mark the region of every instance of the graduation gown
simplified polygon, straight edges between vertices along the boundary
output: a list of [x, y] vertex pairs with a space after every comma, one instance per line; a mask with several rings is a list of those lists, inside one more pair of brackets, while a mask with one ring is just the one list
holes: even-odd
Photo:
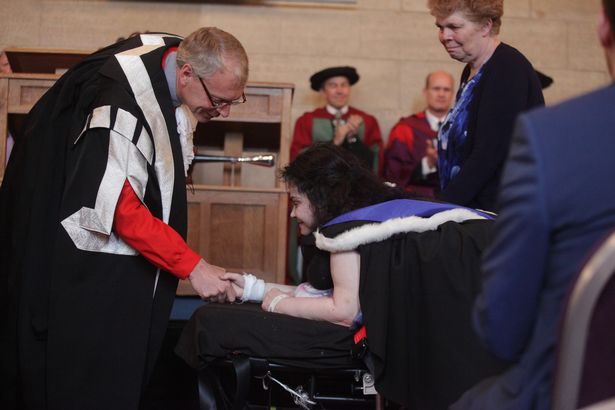
[[41, 98], [28, 115], [23, 136], [16, 144], [0, 192], [0, 253], [2, 306], [0, 312], [2, 367], [7, 389], [2, 398], [2, 408], [97, 409], [135, 409], [160, 347], [177, 285], [177, 279], [168, 273], [162, 273], [112, 232], [114, 210], [124, 181], [128, 179], [134, 191], [151, 212], [186, 237], [186, 196], [183, 163], [170, 92], [162, 68], [162, 58], [168, 48], [179, 44], [181, 38], [171, 35], [148, 34], [131, 38], [94, 53], [68, 72]]
[[[467, 389], [482, 378], [498, 373], [506, 364], [495, 359], [482, 348], [472, 328], [471, 313], [474, 298], [480, 287], [479, 261], [484, 247], [491, 237], [492, 219], [483, 213], [449, 204], [400, 199], [386, 202], [353, 211], [336, 218], [315, 233], [316, 245], [322, 252], [338, 252], [355, 249], [360, 253], [361, 262], [359, 296], [369, 347], [367, 364], [375, 378], [376, 388], [384, 397], [413, 409], [437, 410], [445, 409]], [[186, 325], [175, 352], [194, 368], [201, 368], [213, 360], [235, 353], [268, 359], [272, 362], [307, 368], [332, 368], [352, 365], [350, 346], [352, 333], [347, 328], [323, 321], [309, 320], [276, 313], [263, 312], [259, 306], [209, 304], [198, 309]], [[326, 259], [309, 261], [315, 277], [324, 270], [328, 270]], [[225, 327], [231, 320], [234, 326]]]
[[500, 373], [507, 364], [497, 359], [486, 351], [473, 331], [471, 315], [474, 300], [480, 289], [480, 259], [483, 251], [490, 240], [493, 221], [489, 219], [476, 219], [475, 211], [451, 205], [409, 200], [396, 200], [352, 212], [330, 222], [316, 237], [316, 246], [329, 252], [355, 249], [360, 253], [361, 261], [359, 298], [367, 335], [368, 357], [367, 363], [375, 379], [376, 389], [386, 398], [412, 409], [438, 410], [447, 408], [467, 389], [483, 378]]

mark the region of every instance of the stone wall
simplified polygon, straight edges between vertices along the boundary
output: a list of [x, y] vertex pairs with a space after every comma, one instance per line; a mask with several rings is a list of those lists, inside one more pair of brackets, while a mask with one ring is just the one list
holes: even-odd
[[[323, 103], [318, 94], [309, 90], [308, 77], [315, 71], [330, 65], [355, 65], [362, 78], [353, 89], [353, 105], [372, 113], [379, 119], [385, 137], [398, 118], [423, 106], [421, 91], [425, 76], [430, 70], [442, 68], [450, 71], [458, 78], [463, 65], [450, 59], [438, 41], [433, 17], [428, 14], [425, 0], [357, 0], [356, 5], [334, 7], [318, 6], [205, 4], [194, 0], [189, 2], [161, 1], [156, 2], [112, 0], [4, 0], [0, 18], [0, 46], [95, 49], [136, 31], [163, 31], [186, 35], [200, 26], [214, 25], [233, 33], [244, 43], [251, 60], [251, 80], [293, 83], [296, 87], [293, 105], [293, 120], [303, 112]], [[551, 104], [606, 84], [609, 80], [602, 52], [595, 35], [595, 24], [600, 0], [505, 0], [505, 14], [500, 38], [522, 51], [538, 69], [552, 76], [556, 82], [545, 92], [547, 103]]]

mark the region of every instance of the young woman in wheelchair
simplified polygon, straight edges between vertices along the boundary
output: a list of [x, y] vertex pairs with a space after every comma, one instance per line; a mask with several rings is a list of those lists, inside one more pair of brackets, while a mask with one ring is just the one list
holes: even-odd
[[[242, 303], [236, 304], [210, 303], [198, 309], [186, 325], [175, 351], [192, 367], [202, 369], [218, 359], [236, 355], [267, 359], [271, 363], [314, 369], [347, 368], [358, 364], [350, 354], [358, 326], [365, 324], [374, 377], [379, 391], [397, 402], [407, 405], [417, 400], [429, 403], [432, 408], [442, 408], [470, 385], [499, 367], [486, 358], [472, 333], [469, 314], [478, 283], [480, 253], [488, 241], [490, 216], [478, 211], [449, 204], [411, 199], [400, 190], [385, 183], [343, 149], [331, 144], [313, 144], [282, 170], [281, 176], [287, 185], [292, 203], [291, 217], [296, 218], [300, 232], [305, 282], [296, 287], [265, 282], [248, 273], [226, 273]], [[436, 393], [429, 389], [411, 389], [423, 373], [439, 375], [434, 385], [450, 382]], [[457, 334], [448, 335], [444, 330], [449, 327]]]

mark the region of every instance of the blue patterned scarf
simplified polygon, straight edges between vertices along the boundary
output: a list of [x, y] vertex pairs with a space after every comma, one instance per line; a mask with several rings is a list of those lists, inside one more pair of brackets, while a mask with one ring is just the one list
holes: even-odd
[[457, 100], [454, 106], [446, 118], [444, 123], [440, 129], [438, 137], [438, 160], [440, 183], [441, 189], [444, 189], [448, 184], [459, 172], [463, 164], [463, 149], [468, 136], [469, 116], [469, 107], [474, 96], [473, 91], [482, 76], [484, 64], [470, 81], [466, 82], [459, 90], [457, 94]]

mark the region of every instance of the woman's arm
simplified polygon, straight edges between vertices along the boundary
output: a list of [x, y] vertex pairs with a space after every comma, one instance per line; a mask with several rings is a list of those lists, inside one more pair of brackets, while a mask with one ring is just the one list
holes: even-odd
[[[360, 254], [354, 251], [331, 254], [330, 263], [334, 289], [332, 296], [315, 298], [297, 297], [289, 296], [279, 300], [275, 306], [274, 311], [292, 316], [316, 320], [322, 320], [345, 326], [351, 326], [359, 310], [359, 300], [358, 296], [360, 265]], [[270, 304], [282, 291], [276, 288], [266, 293], [262, 304], [263, 310], [269, 310]]]
[[272, 289], [277, 289], [285, 293], [292, 294], [293, 294], [297, 286], [279, 284], [275, 283], [266, 283], [265, 286], [265, 294], [266, 294]]
[[[235, 292], [238, 298], [243, 298], [244, 289], [246, 281], [246, 279], [243, 274], [231, 272], [226, 272], [222, 277], [222, 279], [230, 281]], [[297, 286], [284, 285], [275, 283], [265, 283], [262, 289], [264, 288], [263, 296], [272, 289], [277, 289], [285, 293], [293, 294]], [[251, 302], [262, 302], [262, 298], [258, 298], [256, 299], [250, 299]], [[252, 275], [245, 275], [250, 276]]]

